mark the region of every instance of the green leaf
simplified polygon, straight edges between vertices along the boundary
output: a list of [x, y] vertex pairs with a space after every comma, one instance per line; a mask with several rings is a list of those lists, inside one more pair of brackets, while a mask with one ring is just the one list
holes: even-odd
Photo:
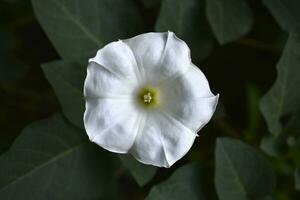
[[210, 54], [214, 46], [214, 40], [209, 26], [204, 14], [205, 4], [204, 0], [163, 0], [160, 12], [155, 28], [156, 31], [172, 31], [179, 37], [184, 40], [188, 44], [192, 51], [193, 60], [201, 61]]
[[270, 135], [263, 137], [261, 141], [260, 148], [267, 154], [274, 157], [282, 155], [288, 151], [288, 149], [287, 138], [285, 134], [281, 134], [277, 136], [271, 135]]
[[300, 191], [300, 167], [297, 167], [295, 171], [295, 188]]
[[46, 77], [52, 86], [55, 92], [62, 107], [63, 112], [66, 117], [75, 125], [80, 128], [84, 128], [83, 121], [83, 116], [85, 108], [85, 103], [83, 94], [83, 90], [84, 82], [86, 74], [86, 67], [85, 65], [74, 62], [65, 61], [61, 60], [62, 61], [55, 61], [48, 63], [42, 65], [42, 68]]
[[263, 0], [264, 5], [267, 7], [273, 16], [277, 21], [282, 29], [286, 30], [287, 31], [291, 31], [300, 26], [300, 15], [299, 11], [300, 7], [300, 1], [298, 0], [287, 0], [289, 1], [283, 0]]
[[98, 147], [89, 142], [84, 131], [78, 129], [72, 126], [63, 119], [59, 114], [50, 118], [36, 122], [26, 127], [20, 136], [16, 140], [8, 152], [4, 154], [0, 158], [0, 193], [1, 199], [10, 199], [12, 200], [29, 199], [33, 200], [38, 199], [73, 199], [77, 200], [86, 199], [97, 199], [105, 194], [106, 189], [112, 177], [111, 172], [112, 168], [110, 160], [106, 155], [102, 154]]
[[252, 11], [245, 0], [206, 0], [206, 15], [214, 33], [217, 39], [220, 44], [224, 44], [238, 39], [242, 36], [248, 33], [252, 27], [253, 23], [253, 15]]
[[277, 78], [274, 84], [271, 89], [267, 92], [261, 100], [260, 104], [260, 108], [263, 115], [267, 123], [269, 131], [275, 135], [282, 133], [283, 125], [281, 121], [283, 117], [288, 117], [297, 112], [300, 108], [300, 95], [299, 91], [300, 79], [300, 35], [295, 32], [290, 34], [289, 38], [286, 45], [282, 56], [277, 66]]
[[176, 170], [171, 177], [162, 183], [157, 185], [152, 188], [149, 194], [146, 198], [146, 200], [166, 200], [170, 199], [175, 200], [186, 200], [184, 199], [193, 200], [205, 200], [203, 199], [215, 200], [216, 198], [212, 181], [212, 175], [207, 167], [195, 163], [191, 163], [184, 166]]
[[15, 80], [21, 77], [28, 71], [29, 67], [29, 66], [22, 63], [18, 61], [16, 57], [14, 56], [13, 52], [15, 44], [14, 43], [14, 39], [12, 33], [7, 32], [3, 30], [0, 27], [0, 77], [0, 81], [10, 81]]
[[154, 176], [157, 170], [157, 168], [153, 166], [143, 164], [134, 159], [131, 155], [120, 155], [120, 158], [124, 166], [129, 170], [131, 174], [134, 178], [138, 184], [141, 187], [147, 184]]
[[220, 200], [245, 200], [256, 199], [261, 198], [268, 195], [272, 192], [274, 186], [274, 182], [273, 173], [271, 169], [264, 159], [251, 147], [245, 144], [240, 141], [235, 139], [223, 138], [217, 138], [217, 144], [215, 153], [216, 155], [216, 160], [215, 183], [218, 195]]
[[71, 59], [81, 57], [87, 58], [95, 55], [97, 50], [107, 43], [111, 41], [135, 35], [141, 31], [141, 17], [138, 9], [133, 0], [79, 0], [50, 0], [44, 1], [36, 0], [32, 0], [33, 7], [36, 15], [42, 27], [51, 41], [54, 45], [61, 56], [65, 59]]

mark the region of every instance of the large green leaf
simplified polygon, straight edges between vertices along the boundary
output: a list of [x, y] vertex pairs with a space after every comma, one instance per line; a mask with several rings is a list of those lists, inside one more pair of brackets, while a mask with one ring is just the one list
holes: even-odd
[[212, 34], [209, 26], [204, 14], [205, 4], [204, 0], [163, 0], [159, 16], [156, 24], [155, 31], [172, 31], [179, 37], [185, 41], [190, 47], [192, 51], [192, 55], [194, 60], [199, 61], [203, 59], [209, 55], [213, 48], [214, 42]]
[[109, 157], [104, 154], [93, 144], [89, 142], [84, 131], [78, 129], [72, 126], [64, 120], [62, 116], [57, 115], [48, 119], [36, 122], [28, 126], [16, 140], [8, 152], [4, 154], [0, 157], [0, 195], [3, 200], [8, 199], [12, 200], [29, 199], [33, 200], [48, 199], [54, 200], [57, 199], [97, 199], [104, 195], [112, 176], [112, 167]]
[[130, 169], [130, 172], [138, 184], [139, 186], [143, 186], [149, 182], [154, 176], [157, 170], [157, 168], [153, 166], [143, 164], [134, 159], [131, 155], [120, 155], [120, 158], [124, 166], [128, 169]]
[[297, 112], [300, 108], [300, 95], [299, 91], [300, 81], [300, 34], [295, 32], [290, 34], [289, 38], [286, 45], [282, 56], [277, 66], [277, 78], [273, 86], [265, 95], [262, 99], [260, 103], [260, 108], [263, 115], [267, 123], [269, 131], [274, 134], [277, 135], [282, 132], [283, 124], [281, 123], [282, 117], [288, 117]]
[[173, 175], [168, 179], [164, 182], [157, 185], [152, 188], [149, 194], [146, 198], [146, 200], [170, 200], [168, 199], [177, 200], [202, 200], [206, 199], [211, 200], [217, 199], [216, 198], [212, 181], [212, 175], [210, 172], [209, 168], [203, 166], [195, 163], [191, 163], [184, 166], [175, 171]]
[[249, 32], [253, 24], [253, 14], [251, 8], [247, 4], [245, 0], [206, 0], [206, 15], [214, 33], [217, 39], [220, 44], [224, 44], [238, 39]]
[[51, 0], [44, 1], [36, 0], [32, 0], [33, 7], [36, 15], [41, 25], [61, 56], [66, 59], [81, 57], [90, 57], [95, 55], [97, 50], [105, 44], [111, 41], [135, 35], [141, 31], [141, 17], [138, 9], [133, 0]]
[[75, 62], [70, 62], [60, 60], [62, 61], [55, 61], [48, 63], [42, 65], [42, 68], [48, 80], [52, 86], [60, 102], [64, 114], [72, 123], [78, 127], [82, 128], [84, 127], [83, 122], [83, 116], [85, 108], [85, 103], [83, 94], [83, 90], [84, 82], [86, 74], [86, 66], [83, 64], [79, 64]]
[[263, 0], [263, 2], [277, 21], [283, 30], [291, 31], [295, 28], [300, 26], [300, 12], [299, 14], [300, 6], [300, 1], [298, 0]]
[[236, 139], [222, 138], [217, 138], [217, 144], [215, 153], [216, 155], [216, 160], [215, 183], [218, 195], [220, 200], [243, 200], [258, 199], [271, 194], [272, 190], [274, 186], [274, 182], [273, 173], [269, 166], [263, 158], [259, 156], [256, 151], [249, 146]]

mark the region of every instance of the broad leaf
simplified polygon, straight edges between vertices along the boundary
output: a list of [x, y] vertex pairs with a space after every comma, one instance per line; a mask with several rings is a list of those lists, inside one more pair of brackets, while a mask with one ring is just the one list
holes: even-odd
[[167, 199], [178, 200], [182, 200], [186, 199], [191, 200], [202, 200], [206, 199], [211, 200], [217, 199], [214, 193], [213, 183], [211, 181], [212, 175], [210, 172], [209, 168], [203, 166], [195, 163], [191, 163], [193, 164], [188, 164], [176, 170], [172, 176], [164, 182], [157, 185], [152, 188], [149, 194], [146, 198], [146, 200], [163, 200]]
[[281, 134], [277, 136], [272, 135], [264, 136], [261, 141], [260, 148], [267, 154], [274, 157], [282, 155], [288, 151], [287, 139], [286, 134]]
[[9, 199], [13, 200], [28, 199], [34, 200], [47, 199], [73, 199], [77, 200], [86, 199], [97, 199], [104, 195], [107, 187], [112, 176], [111, 170], [112, 170], [110, 159], [105, 155], [93, 144], [89, 142], [84, 132], [72, 126], [63, 119], [61, 115], [57, 115], [48, 119], [36, 122], [28, 126], [16, 140], [8, 152], [4, 154], [0, 157], [0, 193], [1, 199]]
[[264, 159], [253, 149], [249, 146], [236, 139], [223, 138], [219, 138], [217, 141], [216, 151], [215, 152], [216, 156], [216, 160], [215, 183], [218, 195], [220, 200], [242, 200], [259, 199], [271, 194], [274, 184], [273, 173], [271, 169]]
[[184, 40], [188, 44], [192, 51], [193, 60], [199, 61], [203, 59], [209, 55], [213, 48], [214, 42], [212, 34], [204, 13], [205, 9], [205, 4], [204, 0], [163, 0], [160, 12], [155, 28], [156, 31], [172, 31], [179, 37]]
[[274, 134], [277, 135], [282, 132], [283, 124], [281, 123], [282, 117], [288, 117], [293, 114], [297, 112], [300, 108], [300, 95], [299, 91], [300, 79], [300, 34], [295, 32], [290, 34], [289, 38], [286, 45], [282, 56], [277, 66], [277, 79], [272, 87], [265, 95], [262, 99], [260, 103], [260, 108], [263, 115], [267, 123], [269, 131]]
[[300, 1], [298, 0], [263, 0], [264, 5], [266, 6], [277, 21], [283, 30], [291, 31], [300, 26], [300, 15], [299, 11], [300, 7]]
[[252, 27], [253, 23], [253, 15], [252, 11], [245, 0], [206, 0], [206, 15], [214, 33], [217, 39], [220, 44], [224, 44], [238, 39], [242, 36], [248, 33]]
[[64, 114], [72, 123], [78, 127], [82, 128], [84, 127], [83, 122], [83, 116], [85, 108], [85, 103], [83, 94], [83, 90], [84, 82], [86, 74], [86, 66], [83, 64], [79, 64], [75, 62], [61, 61], [52, 61], [54, 62], [47, 63], [42, 65], [42, 68], [48, 80], [52, 86], [57, 96], [62, 108]]
[[141, 187], [147, 184], [154, 176], [157, 170], [157, 168], [153, 166], [143, 164], [134, 159], [131, 155], [120, 155], [120, 158], [124, 166], [129, 170], [131, 174], [134, 178], [138, 184]]
[[93, 57], [98, 49], [107, 43], [111, 41], [135, 35], [141, 31], [141, 16], [133, 0], [51, 0], [44, 1], [36, 0], [32, 0], [33, 7], [36, 15], [41, 25], [61, 56], [65, 59], [84, 57]]

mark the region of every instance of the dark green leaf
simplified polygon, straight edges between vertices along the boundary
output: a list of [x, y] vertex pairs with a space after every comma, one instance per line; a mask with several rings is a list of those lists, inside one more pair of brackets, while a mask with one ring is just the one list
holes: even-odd
[[285, 134], [281, 134], [277, 136], [271, 135], [265, 136], [261, 141], [260, 148], [267, 154], [271, 156], [278, 156], [282, 155], [288, 151], [287, 138]]
[[287, 117], [297, 112], [300, 108], [300, 95], [299, 91], [300, 79], [300, 35], [295, 32], [290, 34], [289, 38], [286, 45], [282, 56], [277, 66], [277, 79], [272, 87], [265, 95], [262, 99], [260, 103], [260, 108], [262, 113], [264, 117], [267, 122], [268, 128], [270, 132], [276, 135], [280, 134], [282, 132], [283, 124], [281, 123], [282, 117]]
[[283, 30], [291, 31], [295, 28], [300, 26], [300, 15], [299, 11], [300, 7], [300, 1], [298, 0], [263, 0], [263, 2], [277, 21]]
[[65, 59], [83, 57], [85, 58], [94, 56], [99, 48], [111, 41], [135, 35], [141, 31], [141, 16], [133, 0], [79, 0], [50, 0], [44, 1], [36, 0], [32, 0], [33, 7], [36, 15], [41, 25], [61, 56]]
[[271, 194], [272, 190], [274, 186], [274, 182], [273, 173], [269, 166], [263, 158], [259, 156], [256, 151], [249, 146], [236, 139], [222, 138], [217, 139], [216, 153], [216, 163], [215, 182], [218, 195], [220, 200], [243, 200], [258, 199]]
[[52, 86], [60, 102], [64, 114], [72, 123], [78, 127], [82, 128], [84, 127], [83, 122], [83, 116], [85, 108], [85, 103], [83, 94], [83, 90], [84, 82], [86, 74], [86, 66], [74, 62], [60, 61], [52, 61], [54, 62], [47, 63], [42, 65], [42, 68], [48, 80]]
[[125, 167], [129, 170], [131, 174], [134, 178], [138, 184], [141, 187], [147, 184], [154, 176], [157, 170], [157, 168], [153, 166], [143, 164], [134, 159], [131, 155], [120, 155], [120, 158]]
[[145, 7], [148, 8], [152, 8], [160, 5], [160, 4], [162, 0], [141, 0]]
[[1, 199], [8, 199], [12, 200], [29, 199], [33, 200], [48, 199], [54, 200], [57, 199], [97, 199], [103, 195], [111, 179], [112, 169], [110, 159], [106, 155], [102, 154], [100, 149], [88, 141], [85, 132], [72, 126], [63, 119], [61, 115], [57, 115], [48, 119], [36, 122], [28, 126], [22, 133], [7, 153], [0, 157], [0, 193]]
[[204, 0], [163, 0], [160, 13], [155, 29], [157, 31], [172, 31], [179, 37], [184, 40], [188, 44], [192, 51], [193, 60], [199, 61], [203, 59], [209, 55], [213, 48], [214, 42], [211, 31], [207, 22], [204, 14], [205, 4]]
[[242, 36], [248, 33], [252, 27], [253, 23], [253, 14], [250, 8], [244, 0], [206, 0], [206, 15], [214, 33], [217, 39], [220, 44], [224, 44], [238, 39]]
[[168, 199], [177, 200], [205, 200], [203, 199], [211, 200], [215, 200], [216, 198], [213, 187], [212, 179], [212, 175], [208, 168], [195, 163], [191, 163], [193, 164], [188, 164], [178, 169], [174, 173], [169, 179], [162, 183], [157, 185], [152, 188], [149, 194], [146, 198], [146, 200], [170, 200]]

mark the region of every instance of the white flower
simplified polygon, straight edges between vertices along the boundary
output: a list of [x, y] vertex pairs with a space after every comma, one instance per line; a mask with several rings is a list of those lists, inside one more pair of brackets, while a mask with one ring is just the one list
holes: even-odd
[[140, 162], [161, 167], [169, 167], [186, 154], [191, 147], [199, 130], [209, 121], [215, 110], [218, 100], [218, 95], [214, 96], [211, 92], [206, 78], [202, 72], [191, 62], [190, 51], [186, 43], [179, 39], [171, 32], [165, 33], [146, 33], [127, 40], [121, 40], [110, 43], [98, 51], [96, 57], [89, 60], [84, 88], [84, 93], [86, 100], [86, 110], [84, 116], [85, 129], [91, 141], [112, 152], [121, 153], [130, 153]]

